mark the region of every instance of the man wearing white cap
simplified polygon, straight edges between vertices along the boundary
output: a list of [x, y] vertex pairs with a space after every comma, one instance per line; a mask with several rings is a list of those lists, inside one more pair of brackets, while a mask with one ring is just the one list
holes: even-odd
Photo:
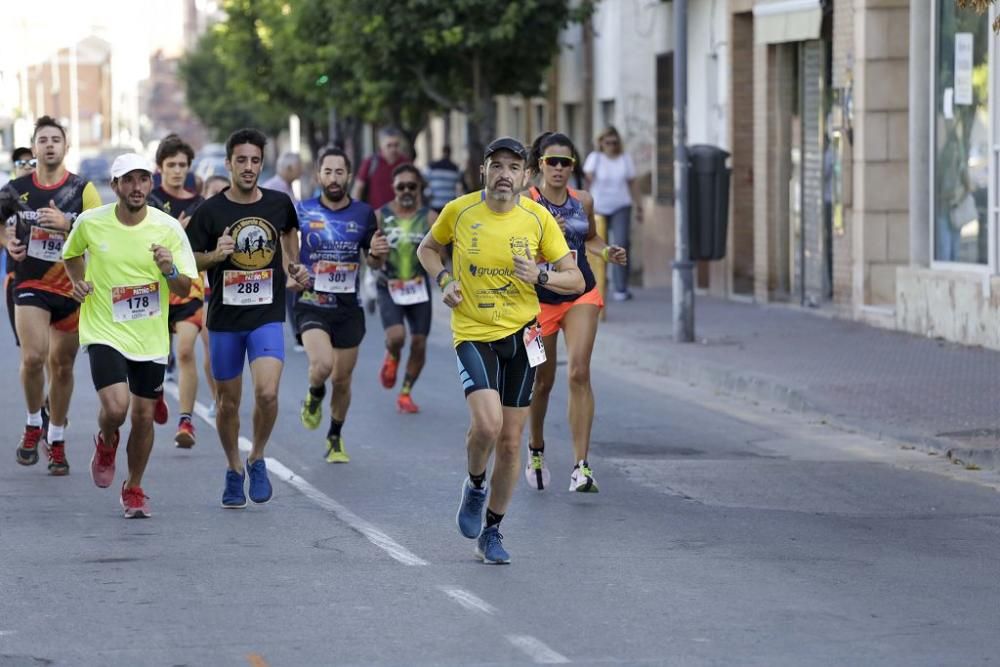
[[79, 217], [64, 246], [63, 255], [68, 275], [73, 284], [73, 298], [81, 302], [80, 323], [80, 343], [89, 352], [92, 378], [101, 403], [91, 471], [96, 486], [106, 488], [113, 482], [120, 427], [125, 421], [131, 402], [131, 427], [128, 443], [128, 474], [122, 485], [121, 502], [126, 518], [149, 517], [150, 512], [141, 482], [153, 446], [153, 412], [162, 387], [169, 349], [167, 313], [170, 293], [185, 297], [198, 273], [184, 229], [169, 215], [146, 205], [152, 186], [153, 163], [136, 153], [119, 156], [111, 167], [112, 187], [118, 197], [118, 202], [87, 211]]

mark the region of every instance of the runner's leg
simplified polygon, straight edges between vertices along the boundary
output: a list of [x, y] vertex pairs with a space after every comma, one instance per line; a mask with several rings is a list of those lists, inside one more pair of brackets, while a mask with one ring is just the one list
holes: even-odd
[[504, 412], [498, 391], [483, 388], [467, 395], [467, 405], [470, 417], [470, 424], [467, 437], [468, 472], [473, 475], [484, 474], [501, 433]]
[[568, 385], [569, 389], [568, 418], [573, 440], [574, 463], [587, 460], [588, 456], [595, 404], [590, 375], [590, 365], [597, 329], [600, 310], [597, 306], [588, 304], [578, 304], [569, 309], [563, 320], [564, 331], [569, 358], [568, 363]]
[[278, 391], [283, 365], [283, 361], [274, 357], [262, 356], [250, 362], [251, 373], [254, 387], [254, 396], [252, 450], [248, 458], [251, 463], [264, 457], [264, 450], [271, 434], [278, 414]]
[[175, 349], [179, 396], [179, 410], [181, 414], [192, 414], [197, 394], [198, 382], [198, 372], [195, 353], [195, 344], [199, 334], [199, 327], [194, 323], [187, 321], [180, 321], [175, 323]]
[[529, 416], [529, 407], [517, 408], [503, 406], [502, 411], [502, 424], [496, 447], [490, 493], [487, 509], [498, 515], [505, 514], [517, 482], [520, 468], [520, 448], [525, 424]]
[[127, 417], [130, 403], [130, 396], [127, 382], [120, 382], [99, 389], [97, 393], [100, 403], [98, 415], [98, 424], [103, 442], [110, 446], [115, 442], [115, 434], [124, 423]]
[[219, 436], [230, 469], [236, 472], [240, 472], [244, 469], [240, 457], [238, 445], [240, 426], [240, 420], [239, 411], [242, 393], [242, 375], [228, 380], [216, 380], [217, 386], [217, 410], [216, 423]]
[[50, 419], [50, 423], [56, 426], [65, 426], [74, 385], [74, 365], [79, 347], [79, 338], [77, 332], [65, 332], [50, 328], [49, 335], [49, 361], [51, 372], [48, 391]]
[[20, 376], [28, 413], [33, 414], [40, 412], [44, 403], [45, 393], [45, 367], [48, 362], [49, 354], [51, 312], [35, 306], [15, 305], [15, 321], [21, 345], [21, 357]]
[[344, 424], [351, 400], [351, 389], [352, 375], [358, 359], [359, 347], [335, 349], [331, 348], [332, 358], [332, 367], [331, 374], [332, 386], [330, 406], [332, 419]]
[[550, 394], [554, 383], [557, 365], [557, 346], [558, 332], [549, 336], [543, 336], [543, 343], [547, 360], [536, 368], [530, 412], [530, 441], [529, 448], [537, 450], [542, 449], [544, 444], [544, 423], [547, 412]]
[[127, 444], [128, 466], [128, 476], [125, 484], [125, 488], [141, 487], [144, 473], [153, 447], [154, 437], [153, 413], [157, 399], [144, 398], [133, 394], [131, 402], [131, 426]]

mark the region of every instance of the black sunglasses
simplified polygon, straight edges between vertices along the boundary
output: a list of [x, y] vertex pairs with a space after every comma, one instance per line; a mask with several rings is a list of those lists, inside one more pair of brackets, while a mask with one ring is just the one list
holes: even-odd
[[37, 165], [37, 159], [31, 158], [33, 159], [22, 160], [18, 160], [14, 161], [14, 166], [18, 168], [22, 168], [28, 166], [35, 168]]
[[550, 167], [556, 167], [558, 166], [566, 168], [572, 167], [575, 163], [574, 158], [566, 156], [546, 156], [542, 158], [546, 165]]
[[394, 189], [399, 192], [408, 191], [417, 191], [419, 188], [419, 184], [414, 182], [407, 182], [403, 183], [399, 183], [394, 186]]

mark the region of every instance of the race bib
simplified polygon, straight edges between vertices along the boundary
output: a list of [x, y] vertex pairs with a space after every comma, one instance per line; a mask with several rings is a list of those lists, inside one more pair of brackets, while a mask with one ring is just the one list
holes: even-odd
[[[555, 265], [548, 262], [539, 262], [542, 266], [542, 268], [548, 272], [556, 272]], [[575, 265], [578, 257], [577, 250], [571, 248], [570, 255]]]
[[545, 362], [546, 358], [541, 329], [540, 325], [535, 324], [526, 327], [523, 335], [525, 347], [527, 352], [530, 367], [535, 367]]
[[341, 262], [317, 261], [314, 265], [314, 290], [318, 292], [333, 293], [354, 293], [356, 289], [356, 283], [359, 265], [357, 262]]
[[66, 237], [63, 232], [32, 225], [31, 229], [27, 252], [28, 256], [50, 262], [60, 261], [63, 245]]
[[223, 272], [223, 305], [250, 306], [270, 304], [273, 299], [273, 269], [265, 269], [258, 271], [243, 271], [227, 270]]
[[158, 317], [160, 313], [159, 281], [144, 285], [132, 286], [118, 286], [112, 288], [112, 298], [113, 318], [115, 322], [127, 322]]
[[429, 295], [426, 282], [422, 276], [418, 276], [408, 280], [388, 280], [388, 288], [391, 299], [396, 304], [402, 306], [412, 305], [427, 302], [429, 299]]

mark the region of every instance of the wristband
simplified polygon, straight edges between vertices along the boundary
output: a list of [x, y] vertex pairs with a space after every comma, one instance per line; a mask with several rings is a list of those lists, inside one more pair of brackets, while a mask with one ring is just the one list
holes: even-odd
[[178, 278], [180, 274], [175, 264], [172, 264], [171, 271], [168, 273], [161, 274], [168, 280], [172, 280]]
[[610, 246], [604, 246], [606, 247], [602, 249], [601, 253], [602, 259], [606, 262], [610, 261], [609, 260]]
[[454, 280], [447, 269], [442, 269], [438, 274], [436, 278], [436, 282], [440, 289], [445, 289], [444, 288], [448, 283]]

